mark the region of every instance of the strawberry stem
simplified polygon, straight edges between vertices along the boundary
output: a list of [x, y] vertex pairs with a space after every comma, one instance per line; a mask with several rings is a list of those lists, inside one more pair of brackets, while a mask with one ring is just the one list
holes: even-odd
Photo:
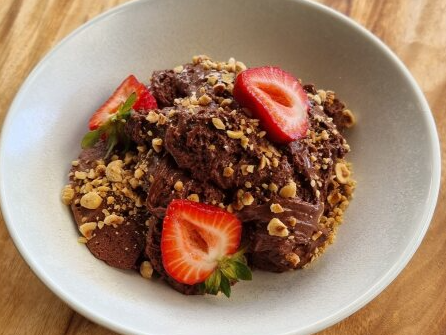
[[231, 293], [231, 284], [239, 281], [240, 280], [252, 280], [252, 274], [244, 256], [245, 249], [241, 249], [230, 256], [223, 256], [218, 262], [217, 268], [214, 271], [201, 286], [204, 293], [216, 295], [220, 291], [229, 298]]

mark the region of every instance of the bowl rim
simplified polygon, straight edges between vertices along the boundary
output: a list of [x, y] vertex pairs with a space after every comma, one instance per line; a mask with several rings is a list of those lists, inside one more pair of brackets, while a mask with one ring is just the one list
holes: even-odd
[[[392, 267], [383, 275], [364, 293], [338, 311], [301, 329], [280, 334], [281, 335], [293, 335], [314, 333], [322, 330], [346, 318], [367, 304], [379, 294], [392, 282], [408, 263], [418, 248], [428, 228], [433, 216], [439, 192], [441, 172], [441, 154], [438, 135], [434, 119], [426, 98], [414, 78], [404, 64], [384, 42], [357, 22], [343, 14], [325, 5], [308, 0], [287, 0], [294, 2], [299, 2], [313, 9], [318, 10], [346, 24], [352, 29], [356, 30], [371, 43], [385, 53], [401, 72], [409, 83], [422, 107], [421, 113], [429, 129], [428, 139], [433, 155], [431, 164], [432, 168], [432, 173], [429, 192], [424, 211], [417, 233], [413, 236], [408, 245]], [[4, 183], [4, 169], [0, 169], [0, 203], [5, 223], [14, 244], [23, 258], [37, 276], [48, 288], [73, 309], [87, 318], [107, 328], [120, 333], [131, 334], [146, 334], [161, 335], [153, 333], [142, 332], [105, 317], [90, 308], [75, 297], [68, 294], [50, 278], [28, 250], [15, 229], [12, 218], [12, 214], [6, 205], [6, 191]], [[5, 118], [1, 132], [0, 145], [0, 166], [4, 159], [5, 130], [9, 128], [13, 120], [13, 114], [24, 97], [24, 93], [28, 87], [46, 64], [50, 61], [54, 54], [74, 37], [86, 29], [100, 21], [138, 3], [149, 2], [154, 2], [154, 0], [132, 0], [108, 10], [80, 26], [63, 38], [57, 45], [50, 49], [29, 74], [22, 84], [9, 108]]]

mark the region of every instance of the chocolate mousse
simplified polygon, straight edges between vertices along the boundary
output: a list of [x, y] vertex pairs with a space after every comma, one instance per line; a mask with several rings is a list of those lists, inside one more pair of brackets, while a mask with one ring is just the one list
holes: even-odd
[[246, 260], [252, 268], [269, 271], [280, 272], [301, 268], [318, 257], [333, 240], [356, 184], [351, 178], [351, 164], [344, 159], [350, 148], [342, 134], [355, 123], [354, 116], [336, 96], [334, 92], [315, 89], [315, 85], [304, 85], [303, 89], [309, 101], [307, 116], [308, 128], [304, 136], [288, 143], [275, 143], [255, 114], [235, 99], [233, 93], [236, 76], [246, 69], [246, 65], [231, 58], [228, 62], [215, 62], [205, 56], [195, 56], [192, 62], [170, 70], [154, 71], [148, 89], [156, 100], [158, 108], [132, 111], [122, 131], [130, 140], [130, 150], [126, 152], [117, 147], [108, 158], [102, 141], [89, 149], [85, 149], [74, 163], [70, 175], [70, 184], [64, 189], [63, 198], [65, 203], [70, 205], [84, 242], [96, 257], [117, 268], [153, 268], [158, 275], [175, 289], [186, 294], [204, 293], [198, 284], [190, 285], [176, 281], [164, 269], [160, 244], [166, 210], [173, 199], [186, 199], [215, 206], [235, 215], [243, 224], [241, 245], [246, 248]]

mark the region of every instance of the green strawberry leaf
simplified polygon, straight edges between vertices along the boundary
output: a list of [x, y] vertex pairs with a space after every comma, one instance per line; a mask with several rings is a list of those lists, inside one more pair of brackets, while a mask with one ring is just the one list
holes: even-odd
[[118, 144], [118, 140], [117, 135], [115, 131], [113, 131], [108, 135], [107, 140], [107, 151], [105, 157], [106, 158], [108, 158], [111, 153], [116, 145]]
[[134, 91], [120, 107], [118, 110], [118, 116], [123, 116], [121, 115], [125, 114], [130, 111], [134, 104], [136, 100], [137, 96], [135, 92]]
[[96, 129], [85, 134], [81, 142], [81, 145], [82, 149], [90, 148], [94, 146], [99, 140], [100, 139], [101, 133], [99, 129]]
[[230, 280], [235, 280], [235, 282], [238, 278], [235, 266], [231, 263], [233, 262], [227, 262], [227, 263], [223, 268], [222, 266], [221, 271], [226, 278]]
[[237, 261], [236, 260], [233, 264], [233, 265], [235, 269], [236, 275], [239, 278], [237, 279], [246, 280], [252, 280], [252, 274], [250, 268], [244, 263]]
[[245, 249], [241, 249], [232, 255], [223, 257], [219, 261], [217, 267], [211, 275], [199, 286], [200, 292], [216, 295], [220, 291], [228, 297], [230, 297], [231, 291], [231, 283], [235, 283], [241, 280], [252, 280], [252, 276], [251, 271], [247, 264], [246, 260], [244, 256]]
[[205, 282], [206, 292], [210, 294], [214, 294], [214, 295], [218, 293], [221, 281], [222, 275], [221, 277], [221, 273], [217, 268], [206, 280]]
[[222, 276], [221, 280], [220, 289], [225, 295], [225, 296], [229, 298], [231, 293], [231, 288], [229, 280], [224, 276]]

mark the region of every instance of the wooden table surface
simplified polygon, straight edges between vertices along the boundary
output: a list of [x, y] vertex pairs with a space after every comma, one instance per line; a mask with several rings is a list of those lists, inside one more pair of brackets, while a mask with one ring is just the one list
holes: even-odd
[[[446, 212], [444, 204], [446, 194], [442, 176], [442, 187], [433, 221], [421, 246], [407, 267], [391, 285], [373, 301], [352, 316], [318, 334], [320, 335], [348, 334], [387, 334], [391, 335], [424, 334], [446, 334]], [[440, 137], [446, 136], [446, 76], [446, 0], [317, 0], [355, 19], [382, 39], [404, 62], [417, 80], [425, 94], [433, 111]], [[83, 23], [102, 12], [127, 0], [0, 0], [0, 125], [4, 120], [7, 110], [20, 86], [31, 70], [47, 52], [65, 36]], [[18, 253], [8, 233], [0, 212], [0, 334], [114, 334], [108, 330], [89, 321], [72, 310], [39, 281]], [[441, 155], [446, 156], [444, 141]]]

